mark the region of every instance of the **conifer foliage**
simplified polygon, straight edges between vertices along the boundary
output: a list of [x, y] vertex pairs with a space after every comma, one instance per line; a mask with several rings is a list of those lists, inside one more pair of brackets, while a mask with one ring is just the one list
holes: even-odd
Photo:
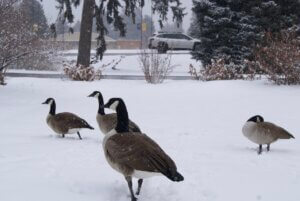
[[23, 20], [26, 20], [29, 25], [30, 23], [30, 25], [35, 33], [36, 33], [41, 37], [45, 37], [49, 30], [46, 17], [42, 6], [40, 2], [37, 0], [23, 0], [20, 5], [20, 9], [23, 14], [23, 15], [27, 18]]
[[193, 0], [194, 7], [193, 8], [194, 16], [192, 26], [190, 29], [193, 36], [201, 39], [202, 45], [199, 50], [193, 53], [194, 58], [203, 62], [204, 66], [211, 64], [212, 59], [228, 58], [228, 62], [233, 62], [236, 64], [242, 64], [246, 59], [251, 60], [254, 58], [253, 53], [255, 46], [261, 42], [266, 31], [273, 33], [279, 32], [279, 31], [299, 24], [300, 20], [300, 1], [296, 0], [289, 0], [285, 1], [279, 0], [253, 0], [249, 1], [243, 0]]

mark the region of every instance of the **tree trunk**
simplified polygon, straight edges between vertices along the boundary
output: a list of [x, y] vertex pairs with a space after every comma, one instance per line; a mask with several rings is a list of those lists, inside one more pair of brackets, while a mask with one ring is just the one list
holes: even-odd
[[95, 0], [84, 0], [82, 15], [81, 25], [80, 32], [79, 47], [77, 61], [77, 65], [89, 66], [90, 64], [91, 41], [92, 37], [92, 32], [93, 20], [94, 12]]

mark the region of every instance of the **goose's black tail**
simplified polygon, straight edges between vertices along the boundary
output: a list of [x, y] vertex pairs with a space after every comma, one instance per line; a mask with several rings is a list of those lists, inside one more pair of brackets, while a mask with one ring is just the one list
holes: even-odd
[[172, 175], [168, 174], [164, 175], [167, 177], [171, 180], [175, 182], [179, 182], [184, 180], [184, 178], [180, 173], [176, 172], [176, 173]]

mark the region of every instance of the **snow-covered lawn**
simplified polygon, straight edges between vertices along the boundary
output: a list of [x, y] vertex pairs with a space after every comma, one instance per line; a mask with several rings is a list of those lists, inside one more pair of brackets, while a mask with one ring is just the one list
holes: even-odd
[[[139, 55], [128, 55], [124, 56], [120, 55], [108, 55], [104, 56], [103, 60], [92, 65], [96, 68], [101, 68], [103, 76], [104, 75], [144, 75], [141, 67], [140, 62]], [[189, 71], [189, 65], [191, 64], [198, 69], [200, 69], [201, 63], [193, 60], [191, 54], [181, 54], [177, 55], [171, 55], [171, 64], [174, 68], [170, 74], [172, 76], [190, 76]], [[63, 69], [58, 68], [57, 71], [37, 71], [21, 70], [9, 69], [8, 72], [23, 73], [35, 73], [52, 74], [63, 73]], [[76, 61], [77, 56], [65, 56], [64, 59], [66, 61]], [[113, 70], [112, 67], [117, 61], [121, 61], [115, 66], [117, 70]], [[160, 56], [164, 57], [167, 55], [162, 55]], [[106, 67], [102, 68], [104, 64]]]
[[[106, 101], [111, 97], [122, 97], [127, 105], [130, 118], [136, 122], [142, 130], [160, 144], [165, 151], [174, 159], [185, 180], [176, 184], [163, 177], [156, 177], [146, 180], [139, 197], [139, 201], [252, 201], [256, 200], [269, 201], [300, 201], [300, 195], [300, 123], [300, 87], [271, 86], [264, 81], [223, 81], [207, 82], [185, 81], [168, 81], [160, 85], [150, 85], [142, 81], [103, 80], [93, 83], [65, 81], [54, 79], [9, 78], [7, 86], [0, 88], [0, 201], [129, 201], [127, 184], [123, 176], [111, 169], [104, 157], [101, 142], [104, 136], [98, 129], [95, 118], [98, 105], [96, 100], [87, 97], [93, 90], [101, 90]], [[241, 132], [241, 128], [246, 120], [254, 114], [261, 114], [267, 121], [271, 121], [286, 128], [297, 138], [293, 140], [282, 140], [272, 144], [270, 152], [257, 155], [256, 150], [257, 146], [246, 139]], [[45, 120], [50, 106], [41, 104], [47, 97], [55, 97], [57, 104], [57, 112], [67, 111], [74, 112], [85, 119], [97, 129], [93, 131], [83, 130], [81, 134], [84, 140], [80, 141], [75, 135], [64, 138], [57, 137], [47, 126]]]
[[[121, 60], [116, 67], [118, 70], [112, 70], [110, 65], [103, 69], [103, 74], [106, 75], [143, 75], [142, 69], [140, 63], [140, 55], [121, 55], [127, 53], [131, 54], [135, 53], [137, 54], [141, 53], [141, 50], [107, 50], [106, 53], [109, 54], [111, 53], [116, 54], [121, 54], [119, 55], [105, 55], [102, 60], [93, 65], [95, 68], [102, 67], [104, 63], [104, 65], [112, 63], [112, 61], [117, 61]], [[201, 63], [193, 59], [189, 51], [173, 51], [174, 54], [170, 56], [171, 65], [175, 67], [170, 75], [175, 76], [189, 76], [189, 65], [191, 64], [199, 70]], [[69, 50], [64, 53], [74, 53], [74, 56], [65, 56], [65, 59], [69, 61], [76, 61], [77, 57], [75, 53], [77, 53], [77, 50]], [[166, 57], [166, 54], [160, 54], [159, 56], [162, 58]], [[170, 55], [173, 52], [169, 51]], [[144, 50], [147, 51], [152, 51], [150, 50]]]

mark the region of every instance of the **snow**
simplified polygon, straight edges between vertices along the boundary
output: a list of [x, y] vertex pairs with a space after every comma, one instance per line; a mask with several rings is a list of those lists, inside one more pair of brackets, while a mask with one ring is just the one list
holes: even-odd
[[[136, 49], [109, 49], [103, 54], [138, 54], [144, 51], [144, 50]], [[78, 50], [76, 49], [71, 49], [73, 50], [67, 50], [60, 53], [67, 54], [78, 54]], [[190, 52], [191, 51], [182, 50], [180, 51], [168, 51], [169, 53], [173, 52], [174, 53], [182, 53], [189, 54]], [[97, 52], [95, 50], [91, 50], [91, 53], [94, 54]], [[150, 51], [152, 50], [146, 49], [145, 50], [146, 51]]]
[[[300, 145], [298, 133], [299, 125], [299, 107], [300, 95], [298, 86], [274, 86], [263, 81], [219, 81], [209, 82], [187, 81], [168, 81], [160, 85], [151, 85], [141, 81], [105, 80], [94, 82], [75, 82], [57, 79], [19, 78], [7, 78], [8, 85], [0, 88], [0, 120], [1, 124], [0, 157], [0, 200], [6, 201], [33, 200], [51, 201], [55, 200], [74, 201], [130, 201], [126, 180], [108, 165], [105, 159], [101, 144], [104, 136], [98, 129], [96, 122], [97, 100], [86, 97], [95, 90], [100, 90], [103, 94], [106, 102], [110, 97], [122, 97], [127, 105], [130, 118], [138, 124], [143, 131], [157, 142], [176, 162], [179, 171], [186, 179], [179, 183], [172, 182], [165, 177], [155, 177], [145, 180], [139, 197], [139, 201], [241, 201], [261, 200], [266, 201], [298, 201], [300, 197]], [[241, 129], [247, 118], [257, 114], [261, 115], [267, 120], [282, 126], [291, 132], [296, 138], [295, 140], [281, 140], [271, 145], [271, 151], [257, 155], [257, 146], [242, 135]], [[66, 111], [78, 114], [97, 129], [81, 131], [82, 141], [75, 135], [68, 135], [64, 139], [57, 136], [48, 127], [45, 120], [50, 106], [40, 104], [49, 97], [55, 97], [58, 112]]]
[[[143, 75], [142, 69], [140, 63], [139, 56], [135, 55], [136, 56], [125, 56], [121, 58], [121, 62], [116, 66], [117, 70], [110, 69], [112, 68], [110, 67], [104, 68], [103, 73], [105, 75], [121, 75], [119, 74], [126, 75]], [[184, 55], [172, 55], [171, 58], [171, 65], [174, 66], [172, 73], [170, 73], [170, 75], [175, 76], [189, 76], [189, 65], [191, 64], [197, 67], [201, 64], [192, 59], [190, 54], [185, 54], [187, 55], [182, 54]], [[94, 65], [96, 67], [100, 67], [104, 64], [112, 63], [111, 62], [112, 60], [116, 60], [120, 59], [120, 56], [105, 56], [102, 61]]]
[[[122, 52], [129, 53], [140, 53], [140, 50], [126, 50], [126, 52], [121, 50], [110, 50], [109, 53], [115, 52], [121, 55], [107, 55], [100, 61], [92, 65], [96, 68], [101, 68], [103, 75], [140, 75], [140, 76], [144, 75], [141, 67], [140, 62], [139, 55], [131, 55], [121, 56]], [[191, 64], [199, 69], [202, 63], [193, 60], [190, 54], [175, 54], [171, 56], [171, 65], [174, 66], [173, 71], [169, 74], [172, 76], [189, 76], [189, 65]], [[52, 74], [63, 73], [63, 69], [58, 69], [58, 71], [33, 71], [23, 70], [9, 69], [8, 72], [17, 73], [33, 73]], [[121, 60], [114, 71], [112, 68], [111, 69], [112, 65], [106, 66], [108, 67], [103, 68], [103, 65], [111, 64], [113, 60], [114, 62]], [[72, 56], [64, 56], [65, 61], [76, 61], [77, 55]], [[167, 56], [163, 54], [160, 56], [164, 57]], [[181, 51], [176, 51], [178, 53]]]

